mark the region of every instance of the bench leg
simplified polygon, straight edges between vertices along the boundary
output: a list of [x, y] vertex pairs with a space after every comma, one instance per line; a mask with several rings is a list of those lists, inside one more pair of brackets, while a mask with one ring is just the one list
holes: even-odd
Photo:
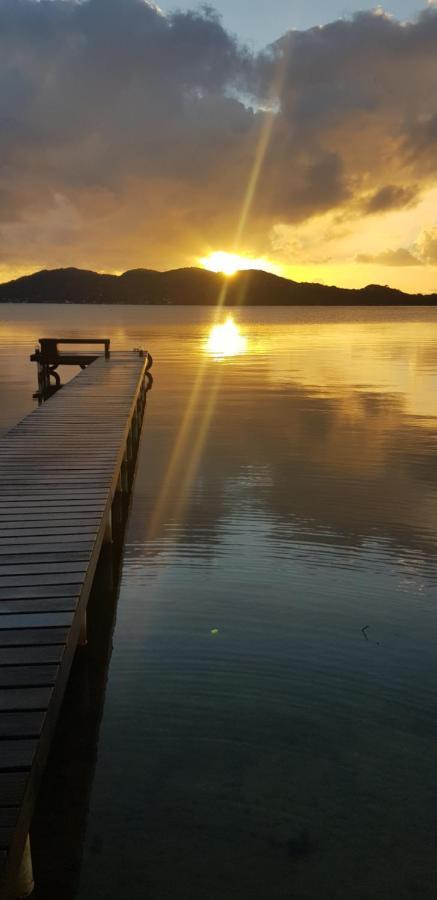
[[34, 890], [34, 883], [30, 841], [29, 836], [27, 836], [26, 842], [21, 863], [18, 873], [14, 894], [15, 900], [24, 900], [29, 897], [30, 897]]

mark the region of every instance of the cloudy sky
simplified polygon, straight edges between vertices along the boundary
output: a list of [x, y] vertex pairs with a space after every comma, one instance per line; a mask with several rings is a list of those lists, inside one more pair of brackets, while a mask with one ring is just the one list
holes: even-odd
[[193, 264], [214, 251], [229, 251], [268, 259], [290, 277], [356, 286], [377, 281], [410, 290], [437, 291], [437, 4], [390, 0], [386, 10], [349, 0], [221, 0], [211, 9], [161, 2], [159, 7], [137, 0], [0, 0], [0, 278], [4, 279], [36, 268], [73, 265], [118, 272], [136, 266], [164, 268]]
[[[378, 4], [364, 0], [311, 0], [218, 0], [214, 3], [210, 3], [220, 14], [225, 27], [254, 49], [258, 49], [276, 40], [291, 29], [306, 29], [331, 22], [338, 18], [350, 16], [359, 11], [374, 9]], [[383, 6], [387, 12], [401, 19], [411, 18], [427, 5], [425, 0], [390, 0]], [[158, 4], [163, 11], [170, 12], [176, 7], [182, 10], [194, 9], [197, 4], [184, 0], [176, 3], [171, 0], [164, 0]]]

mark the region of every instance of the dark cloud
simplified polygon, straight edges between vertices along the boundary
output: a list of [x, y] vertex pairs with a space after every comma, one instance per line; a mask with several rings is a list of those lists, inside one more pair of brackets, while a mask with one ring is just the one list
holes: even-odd
[[[360, 13], [350, 20], [343, 20], [303, 32], [290, 32], [259, 59], [260, 89], [267, 98], [276, 79], [279, 86], [280, 108], [278, 114], [289, 137], [290, 161], [302, 151], [310, 154], [319, 151], [335, 153], [341, 162], [346, 195], [367, 213], [379, 213], [411, 205], [418, 199], [420, 190], [435, 182], [435, 144], [437, 133], [434, 96], [437, 85], [437, 9], [429, 8], [414, 22], [403, 24], [382, 13]], [[297, 211], [290, 208], [289, 219]], [[421, 137], [413, 143], [413, 134]]]
[[245, 236], [255, 252], [266, 252], [272, 225], [298, 223], [326, 210], [361, 206], [374, 213], [411, 204], [434, 178], [435, 114], [434, 101], [437, 85], [437, 11], [430, 9], [415, 22], [404, 26], [386, 16], [368, 13], [305, 32], [292, 32], [259, 56], [252, 55], [227, 33], [211, 10], [164, 15], [143, 0], [0, 0], [0, 199], [0, 261], [31, 266], [74, 263], [115, 269], [144, 264], [165, 266], [186, 263], [188, 255], [201, 254], [206, 244], [218, 247], [232, 244], [254, 162], [261, 164]]
[[366, 199], [363, 205], [364, 212], [371, 214], [389, 211], [406, 207], [411, 205], [418, 200], [418, 191], [417, 186], [413, 185], [404, 187], [399, 185], [385, 185], [374, 192], [370, 197]]
[[[90, 262], [100, 256], [105, 265], [123, 265], [139, 258], [139, 242], [143, 259], [157, 254], [165, 244], [178, 246], [201, 216], [202, 226], [210, 208], [218, 207], [218, 190], [224, 198], [224, 171], [253, 125], [254, 113], [229, 94], [245, 79], [247, 56], [225, 32], [215, 17], [206, 13], [165, 16], [141, 0], [96, 0], [35, 3], [31, 0], [0, 0], [0, 104], [1, 146], [0, 189], [14, 194], [16, 203], [11, 227], [10, 203], [0, 210], [3, 227], [2, 258], [13, 259], [16, 241], [16, 261], [24, 251], [42, 262], [56, 257], [57, 247], [50, 244], [53, 220], [65, 211], [64, 228], [71, 231], [71, 258], [83, 253], [83, 243], [88, 245]], [[45, 232], [48, 246], [44, 254]]]

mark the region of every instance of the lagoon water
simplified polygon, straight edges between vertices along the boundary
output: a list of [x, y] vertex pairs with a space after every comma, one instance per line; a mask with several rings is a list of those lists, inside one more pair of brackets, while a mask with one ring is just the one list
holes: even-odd
[[[38, 899], [85, 900], [372, 900], [436, 898], [437, 882], [437, 310], [254, 309], [233, 312], [244, 340], [228, 357], [207, 348], [215, 312], [193, 308], [10, 306], [1, 307], [0, 343], [1, 427], [8, 428], [32, 408], [35, 373], [27, 358], [39, 336], [109, 336], [115, 350], [144, 345], [154, 354], [154, 386], [149, 398], [129, 521], [105, 697], [91, 760], [75, 760], [92, 771], [74, 867], [42, 865]], [[69, 831], [69, 818], [52, 811], [52, 833]], [[65, 784], [73, 775], [74, 761], [62, 771]]]

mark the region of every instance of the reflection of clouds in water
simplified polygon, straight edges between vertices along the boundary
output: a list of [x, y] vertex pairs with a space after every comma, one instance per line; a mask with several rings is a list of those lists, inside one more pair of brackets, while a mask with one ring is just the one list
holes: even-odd
[[[381, 553], [393, 552], [393, 548], [410, 547], [427, 554], [433, 552], [436, 535], [436, 506], [437, 474], [430, 462], [435, 458], [428, 431], [404, 415], [402, 394], [371, 393], [322, 397], [299, 385], [273, 389], [257, 375], [258, 390], [251, 389], [251, 376], [246, 384], [243, 370], [227, 370], [221, 383], [204, 450], [183, 519], [174, 523], [177, 529], [177, 542], [192, 544], [203, 554], [215, 556], [233, 521], [239, 522], [243, 513], [248, 517], [243, 527], [254, 530], [261, 520], [266, 524], [266, 536], [273, 542], [300, 543], [326, 546], [328, 532], [332, 557], [343, 546], [356, 547], [370, 538], [379, 542]], [[146, 490], [150, 471], [140, 468], [136, 482]], [[145, 548], [146, 554], [157, 551], [157, 544]], [[199, 416], [205, 399], [199, 397]], [[184, 407], [184, 397], [179, 395], [179, 406]], [[164, 525], [162, 535], [169, 533]]]
[[383, 393], [394, 391], [404, 394], [406, 414], [421, 416], [437, 416], [437, 353], [432, 323], [411, 322], [379, 325], [362, 323], [318, 325], [313, 328], [301, 325], [295, 326], [284, 333], [277, 328], [272, 331], [266, 350], [269, 355], [269, 376], [273, 381], [285, 383], [294, 381], [322, 392], [332, 390], [351, 391], [365, 389]]

